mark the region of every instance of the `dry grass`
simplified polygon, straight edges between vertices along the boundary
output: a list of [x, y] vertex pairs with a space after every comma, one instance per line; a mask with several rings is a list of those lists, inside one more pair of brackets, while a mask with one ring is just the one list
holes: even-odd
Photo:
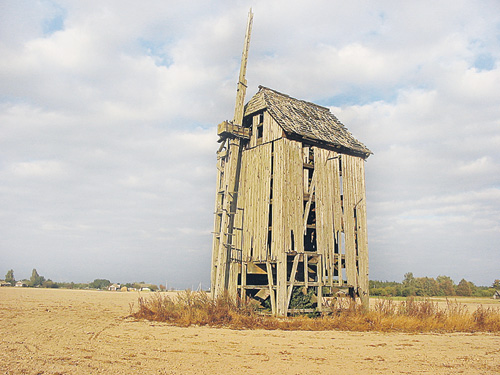
[[205, 292], [184, 291], [174, 299], [158, 293], [146, 298], [139, 298], [138, 311], [131, 311], [131, 316], [140, 319], [167, 322], [177, 326], [204, 325], [237, 329], [296, 330], [308, 330], [312, 331], [331, 330], [357, 331], [400, 332], [412, 333], [421, 332], [500, 332], [500, 309], [480, 306], [472, 313], [459, 303], [448, 301], [446, 307], [440, 308], [438, 304], [429, 300], [417, 301], [410, 299], [400, 302], [389, 300], [378, 300], [370, 311], [364, 311], [361, 306], [346, 299], [339, 299], [320, 317], [311, 317], [303, 316], [280, 318], [266, 315], [259, 311], [256, 305], [250, 302], [234, 301], [226, 295], [213, 301]]

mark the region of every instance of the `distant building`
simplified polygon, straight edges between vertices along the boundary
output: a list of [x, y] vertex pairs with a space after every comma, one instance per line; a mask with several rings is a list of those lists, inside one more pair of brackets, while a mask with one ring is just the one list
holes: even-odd
[[121, 285], [119, 284], [114, 284], [116, 283], [109, 285], [108, 288], [109, 291], [116, 291], [121, 289]]
[[498, 290], [496, 290], [493, 296], [494, 299], [500, 299], [500, 291]]

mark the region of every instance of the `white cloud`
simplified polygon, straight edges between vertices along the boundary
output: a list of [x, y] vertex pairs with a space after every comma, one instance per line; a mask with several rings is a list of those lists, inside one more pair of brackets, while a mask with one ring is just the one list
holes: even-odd
[[0, 226], [0, 262], [20, 276], [36, 266], [47, 278], [88, 281], [101, 276], [124, 282], [141, 279], [163, 283], [167, 278], [183, 287], [201, 280], [208, 285], [215, 172], [216, 124], [232, 115], [247, 10], [252, 5], [255, 15], [248, 69], [249, 96], [262, 84], [291, 95], [327, 106], [375, 153], [366, 163], [372, 279], [399, 279], [407, 271], [430, 276], [445, 274], [486, 284], [497, 277], [499, 228], [500, 110], [499, 2], [446, 1], [438, 4], [422, 2], [398, 4], [325, 1], [301, 2], [278, 1], [236, 2], [195, 1], [191, 2], [153, 1], [146, 6], [137, 2], [111, 1], [6, 2], [0, 5]]
[[10, 168], [12, 173], [16, 176], [21, 177], [48, 177], [53, 178], [59, 176], [64, 172], [64, 168], [63, 164], [59, 161], [55, 160], [40, 160], [38, 161], [13, 163]]

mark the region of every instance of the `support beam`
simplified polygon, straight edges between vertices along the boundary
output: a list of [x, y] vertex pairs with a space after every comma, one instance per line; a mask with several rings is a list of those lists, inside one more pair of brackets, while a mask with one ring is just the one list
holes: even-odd
[[311, 204], [313, 200], [313, 195], [315, 187], [316, 181], [316, 173], [314, 173], [312, 178], [310, 187], [308, 192], [309, 198], [306, 204], [306, 206], [304, 210], [303, 220], [304, 226], [304, 233], [306, 233], [308, 227], [307, 222], [310, 210]]
[[268, 280], [268, 284], [270, 295], [271, 306], [273, 315], [276, 315], [276, 302], [275, 293], [273, 285], [273, 280], [272, 267], [270, 262], [268, 261], [266, 264]]
[[288, 295], [285, 314], [286, 317], [287, 313], [290, 303], [294, 285], [297, 269], [298, 267], [299, 259], [301, 256], [301, 254], [296, 254], [293, 263], [290, 278], [288, 289]]

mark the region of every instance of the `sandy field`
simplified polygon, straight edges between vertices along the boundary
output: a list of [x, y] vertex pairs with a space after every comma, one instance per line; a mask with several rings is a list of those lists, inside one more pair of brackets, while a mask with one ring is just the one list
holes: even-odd
[[180, 328], [147, 321], [138, 321], [128, 318], [131, 303], [137, 304], [138, 292], [120, 292], [14, 288], [0, 288], [0, 374], [251, 374], [500, 374], [500, 335], [481, 334], [401, 334], [330, 332], [242, 331], [201, 327]]

